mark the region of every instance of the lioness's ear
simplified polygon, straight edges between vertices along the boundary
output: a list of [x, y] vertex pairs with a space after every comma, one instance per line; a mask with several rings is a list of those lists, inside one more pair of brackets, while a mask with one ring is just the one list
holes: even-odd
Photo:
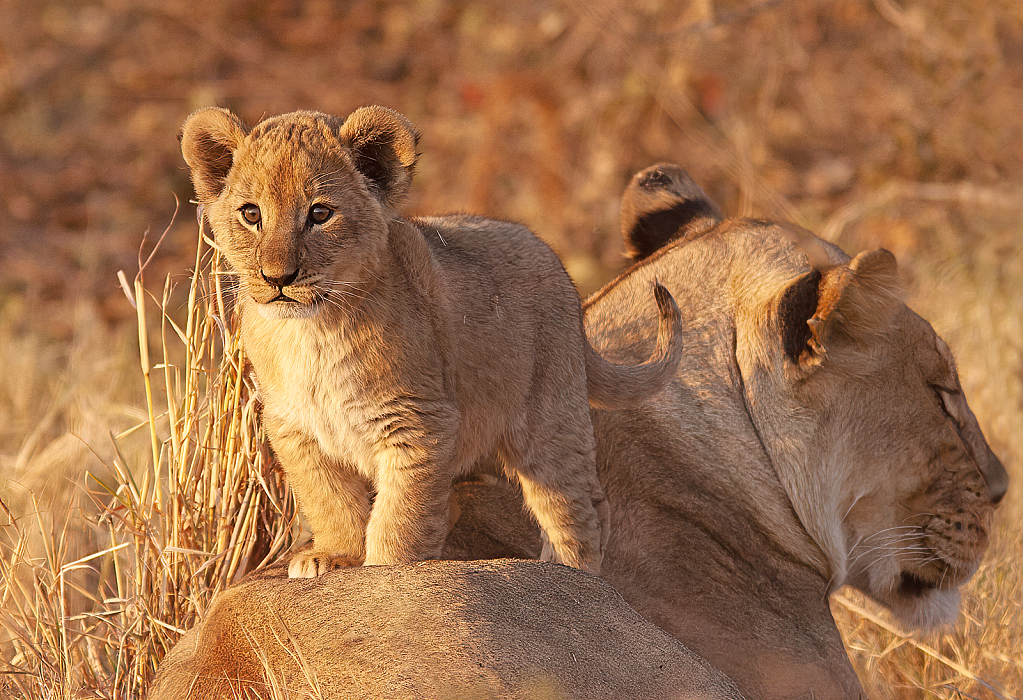
[[347, 118], [340, 131], [341, 140], [348, 143], [353, 153], [356, 168], [367, 178], [371, 187], [384, 204], [396, 208], [408, 194], [417, 157], [416, 149], [419, 135], [408, 119], [393, 110], [379, 106], [361, 107]]
[[881, 328], [894, 305], [900, 285], [894, 256], [888, 250], [877, 249], [859, 254], [847, 265], [837, 265], [821, 271], [815, 269], [797, 279], [780, 296], [777, 312], [783, 348], [787, 359], [800, 369], [807, 370], [820, 364], [826, 355], [829, 343], [837, 337], [854, 338]]
[[635, 174], [623, 194], [620, 218], [623, 237], [629, 258], [634, 262], [644, 259], [670, 243], [701, 233], [719, 223], [723, 218], [722, 212], [683, 167], [671, 163], [659, 163]]
[[183, 157], [190, 169], [191, 177], [198, 200], [202, 203], [208, 203], [216, 199], [223, 190], [227, 176], [233, 164], [234, 152], [244, 139], [249, 130], [238, 117], [226, 109], [209, 107], [200, 109], [192, 113], [183, 124], [180, 138]]

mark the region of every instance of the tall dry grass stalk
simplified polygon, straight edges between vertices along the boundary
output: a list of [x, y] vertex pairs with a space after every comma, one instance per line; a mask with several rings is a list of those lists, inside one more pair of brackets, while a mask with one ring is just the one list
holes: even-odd
[[[144, 288], [142, 269], [132, 285], [121, 275], [122, 285], [137, 310], [141, 367], [147, 402], [147, 420], [131, 429], [112, 436], [114, 455], [107, 474], [86, 473], [85, 493], [96, 503], [99, 515], [86, 521], [69, 517], [59, 526], [48, 525], [41, 516], [19, 519], [3, 506], [6, 527], [0, 546], [0, 696], [7, 698], [141, 698], [161, 657], [208, 606], [213, 596], [253, 569], [272, 560], [290, 546], [296, 515], [294, 501], [257, 430], [255, 392], [247, 379], [244, 362], [232, 324], [231, 294], [222, 277], [220, 255], [199, 229], [195, 262], [182, 318], [175, 319], [176, 295], [169, 277], [157, 297]], [[86, 527], [108, 545], [98, 552], [71, 559], [68, 534]], [[136, 431], [148, 431], [151, 457], [142, 464], [131, 464], [119, 445]], [[42, 542], [43, 556], [32, 556], [34, 542]]]

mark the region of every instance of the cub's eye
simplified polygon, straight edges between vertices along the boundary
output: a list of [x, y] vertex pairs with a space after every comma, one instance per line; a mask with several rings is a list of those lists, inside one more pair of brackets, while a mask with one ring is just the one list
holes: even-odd
[[254, 204], [247, 204], [242, 206], [239, 210], [244, 221], [252, 225], [255, 225], [259, 223], [261, 219], [261, 213], [259, 207]]
[[312, 222], [316, 224], [321, 224], [330, 219], [333, 213], [333, 210], [326, 206], [318, 204], [311, 207], [308, 218]]

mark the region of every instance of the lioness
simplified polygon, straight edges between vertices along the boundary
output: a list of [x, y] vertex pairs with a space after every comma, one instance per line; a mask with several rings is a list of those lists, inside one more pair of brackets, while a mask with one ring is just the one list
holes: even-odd
[[381, 107], [366, 107], [343, 119], [315, 112], [293, 112], [261, 121], [251, 131], [230, 111], [210, 107], [193, 113], [182, 126], [181, 146], [198, 197], [220, 247], [240, 279], [241, 335], [264, 397], [263, 423], [313, 531], [314, 547], [293, 556], [288, 573], [294, 577], [314, 577], [337, 565], [405, 563], [439, 556], [447, 529], [451, 483], [483, 456], [493, 452], [520, 481], [525, 500], [547, 537], [546, 557], [593, 572], [599, 571], [606, 516], [603, 493], [595, 475], [593, 438], [587, 403], [611, 407], [634, 405], [662, 389], [677, 367], [682, 352], [677, 337], [678, 308], [663, 288], [652, 284], [660, 314], [660, 337], [651, 359], [637, 367], [616, 367], [604, 361], [590, 347], [582, 329], [579, 295], [553, 252], [524, 226], [465, 215], [409, 219], [397, 212], [409, 190], [416, 158], [417, 132], [403, 115]]
[[[804, 231], [765, 221], [714, 217], [715, 206], [678, 165], [660, 164], [638, 174], [627, 189], [622, 209], [641, 213], [623, 217], [627, 245], [640, 262], [587, 301], [584, 314], [590, 340], [618, 362], [643, 357], [653, 343], [653, 320], [642, 304], [650, 279], [660, 279], [682, 303], [687, 357], [668, 390], [644, 406], [617, 412], [593, 411], [599, 473], [611, 511], [611, 530], [601, 574], [645, 617], [665, 629], [736, 681], [746, 698], [858, 698], [863, 693], [829, 609], [828, 595], [847, 584], [880, 602], [908, 627], [929, 627], [955, 621], [961, 586], [972, 576], [987, 546], [992, 514], [1007, 489], [1007, 472], [989, 447], [963, 394], [950, 350], [927, 323], [898, 299], [895, 260], [881, 249], [854, 257]], [[470, 558], [489, 551], [529, 551], [536, 539], [510, 527], [514, 509], [495, 509], [492, 499], [484, 509], [466, 502], [445, 556]], [[650, 214], [657, 225], [638, 228], [633, 224]]]
[[[657, 278], [683, 303], [686, 359], [676, 379], [655, 402], [625, 412], [594, 412], [599, 474], [610, 504], [612, 529], [603, 574], [642, 615], [662, 626], [736, 681], [746, 698], [855, 698], [862, 692], [830, 613], [827, 595], [848, 584], [883, 604], [907, 626], [924, 628], [955, 621], [960, 589], [976, 569], [987, 546], [992, 514], [1007, 488], [1007, 473], [988, 445], [962, 392], [952, 354], [930, 325], [899, 300], [895, 259], [885, 250], [872, 250], [852, 258], [803, 230], [759, 220], [708, 220], [703, 216], [678, 216], [677, 226], [661, 225], [659, 241], [625, 232], [632, 250], [658, 249], [585, 303], [585, 320], [592, 343], [620, 362], [643, 356], [652, 345], [651, 320], [639, 301], [650, 280]], [[688, 177], [678, 166], [660, 165], [638, 174], [632, 183], [663, 184], [664, 211], [711, 213], [716, 208], [699, 188], [677, 186]]]

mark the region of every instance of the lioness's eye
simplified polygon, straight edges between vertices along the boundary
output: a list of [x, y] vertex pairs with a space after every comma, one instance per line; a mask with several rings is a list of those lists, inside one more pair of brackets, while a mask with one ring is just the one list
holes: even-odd
[[936, 385], [932, 385], [932, 388], [936, 393], [940, 407], [946, 417], [958, 426], [960, 423], [959, 419], [954, 416], [951, 411], [948, 404], [947, 397], [951, 395], [955, 395], [959, 393], [958, 391], [953, 391]]
[[321, 224], [328, 220], [333, 215], [333, 210], [323, 205], [317, 205], [313, 206], [310, 210], [309, 215], [309, 219], [314, 223]]
[[261, 213], [259, 207], [253, 204], [247, 204], [242, 206], [239, 210], [244, 220], [251, 225], [255, 225], [259, 223], [261, 218]]

